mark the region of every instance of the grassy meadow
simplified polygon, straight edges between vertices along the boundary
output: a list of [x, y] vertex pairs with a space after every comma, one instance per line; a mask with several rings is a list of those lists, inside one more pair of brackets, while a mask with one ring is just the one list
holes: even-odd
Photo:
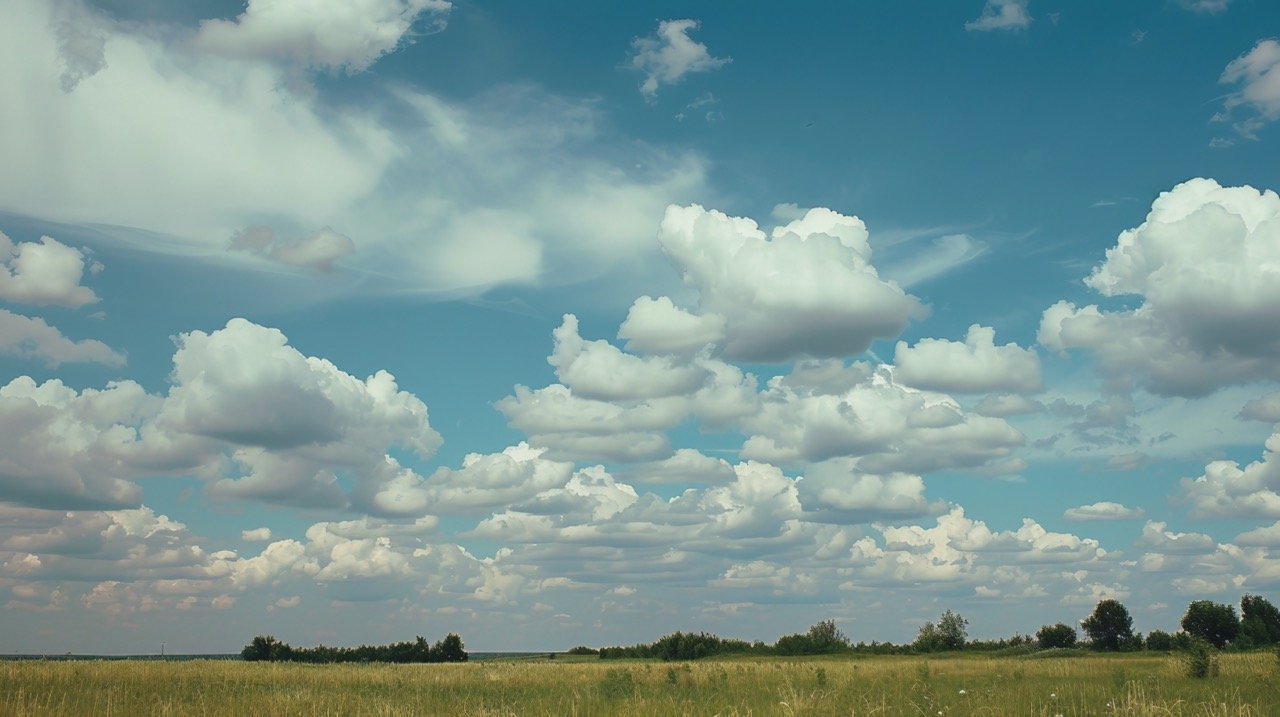
[[1040, 717], [1099, 715], [1200, 715], [1208, 717], [1280, 715], [1280, 663], [1274, 653], [1222, 654], [1219, 676], [1204, 680], [1188, 678], [1178, 655], [1137, 653], [1111, 656], [1025, 657], [952, 656], [805, 658], [725, 658], [686, 663], [568, 658], [409, 665], [368, 664], [314, 665], [228, 661], [16, 661], [0, 663], [0, 715], [384, 715], [725, 715], [1024, 715]]

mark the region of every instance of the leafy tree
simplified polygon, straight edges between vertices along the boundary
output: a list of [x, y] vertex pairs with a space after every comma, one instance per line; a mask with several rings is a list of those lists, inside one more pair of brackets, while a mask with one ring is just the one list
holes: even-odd
[[959, 650], [965, 646], [967, 639], [967, 627], [968, 621], [948, 608], [940, 618], [938, 624], [938, 635], [942, 648], [948, 650]]
[[250, 644], [243, 648], [241, 654], [242, 659], [248, 661], [275, 661], [292, 659], [292, 650], [288, 644], [279, 641], [272, 636], [259, 635], [254, 637]]
[[1089, 637], [1090, 642], [1094, 649], [1108, 651], [1119, 651], [1123, 645], [1133, 639], [1132, 619], [1127, 609], [1119, 602], [1113, 599], [1104, 599], [1097, 604], [1093, 613], [1081, 623], [1081, 627]]
[[931, 652], [940, 649], [940, 640], [937, 628], [933, 622], [925, 622], [919, 629], [917, 636], [912, 646], [919, 652]]
[[1153, 651], [1169, 651], [1175, 648], [1174, 637], [1167, 632], [1157, 629], [1149, 632], [1147, 636], [1146, 645], [1147, 649]]
[[1221, 650], [1239, 634], [1240, 625], [1234, 607], [1206, 600], [1191, 602], [1181, 622], [1182, 629], [1193, 637], [1200, 639]]
[[1059, 623], [1055, 625], [1044, 625], [1036, 634], [1036, 641], [1041, 649], [1059, 648], [1071, 648], [1077, 643], [1077, 634], [1076, 629], [1063, 623]]
[[849, 645], [849, 639], [836, 625], [835, 621], [828, 619], [813, 625], [809, 630], [807, 635], [817, 654], [829, 654], [846, 649]]
[[967, 639], [967, 620], [958, 614], [949, 609], [943, 613], [936, 625], [931, 622], [926, 622], [920, 629], [913, 646], [917, 651], [924, 652], [947, 650], [959, 650], [965, 646]]
[[438, 643], [435, 647], [441, 662], [462, 662], [468, 660], [468, 653], [465, 652], [461, 638], [456, 633], [449, 633], [442, 642]]
[[1280, 611], [1262, 596], [1246, 595], [1241, 599], [1241, 621], [1239, 633], [1239, 639], [1242, 644], [1257, 646], [1280, 644]]

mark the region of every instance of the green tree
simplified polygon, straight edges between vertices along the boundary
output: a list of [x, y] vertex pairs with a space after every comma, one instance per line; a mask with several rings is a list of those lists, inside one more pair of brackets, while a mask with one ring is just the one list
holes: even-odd
[[439, 657], [439, 661], [446, 662], [460, 662], [467, 661], [469, 655], [464, 649], [463, 643], [460, 637], [454, 633], [449, 633], [441, 642], [436, 644], [435, 649]]
[[1239, 639], [1242, 644], [1253, 646], [1266, 646], [1280, 643], [1280, 611], [1262, 596], [1246, 595], [1241, 599], [1241, 621], [1239, 633]]
[[1240, 629], [1240, 624], [1233, 606], [1217, 603], [1207, 600], [1191, 602], [1181, 622], [1182, 629], [1194, 638], [1199, 638], [1220, 650], [1237, 637]]
[[849, 639], [836, 625], [835, 621], [828, 619], [813, 625], [809, 630], [807, 635], [816, 654], [828, 654], [838, 652], [849, 647]]
[[1104, 599], [1097, 604], [1093, 613], [1081, 623], [1081, 627], [1089, 637], [1092, 647], [1097, 650], [1112, 651], [1119, 651], [1122, 645], [1132, 640], [1133, 636], [1131, 616], [1123, 604], [1113, 599]]
[[1044, 625], [1036, 634], [1036, 641], [1041, 649], [1059, 648], [1069, 648], [1075, 646], [1077, 639], [1076, 629], [1063, 623], [1059, 623], [1055, 625]]
[[1158, 629], [1149, 631], [1146, 642], [1146, 649], [1153, 651], [1169, 651], [1175, 648], [1174, 637], [1167, 632]]
[[963, 648], [967, 641], [967, 630], [968, 620], [948, 609], [943, 614], [938, 621], [937, 632], [941, 648], [945, 650], [958, 650]]
[[940, 641], [937, 628], [933, 622], [925, 622], [919, 629], [917, 636], [913, 644], [913, 648], [919, 652], [932, 652], [941, 649], [940, 645]]
[[254, 637], [250, 644], [245, 646], [241, 652], [241, 659], [248, 661], [274, 661], [291, 659], [293, 651], [289, 645], [279, 641], [272, 636], [259, 635]]

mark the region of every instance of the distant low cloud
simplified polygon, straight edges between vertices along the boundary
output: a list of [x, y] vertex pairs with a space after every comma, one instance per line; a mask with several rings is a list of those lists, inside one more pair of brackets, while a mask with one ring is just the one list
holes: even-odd
[[1145, 511], [1140, 508], [1130, 508], [1115, 502], [1104, 501], [1068, 509], [1064, 513], [1064, 519], [1076, 522], [1136, 520], [1145, 518]]
[[272, 228], [261, 226], [253, 226], [236, 232], [230, 239], [228, 250], [247, 252], [284, 264], [315, 269], [324, 272], [332, 271], [334, 262], [354, 251], [354, 244], [350, 238], [326, 227], [304, 238], [291, 241], [280, 237]]
[[965, 29], [969, 31], [980, 31], [984, 32], [998, 30], [1013, 31], [1024, 30], [1030, 26], [1032, 20], [1027, 10], [1028, 0], [987, 0], [981, 14], [977, 19], [965, 23]]
[[1179, 5], [1186, 9], [1199, 13], [1210, 14], [1218, 14], [1226, 11], [1233, 0], [1179, 0]]
[[700, 24], [696, 19], [662, 20], [654, 36], [638, 38], [632, 42], [634, 53], [631, 58], [631, 66], [647, 75], [639, 89], [646, 98], [653, 100], [660, 86], [678, 83], [688, 74], [715, 70], [730, 62], [732, 58], [718, 58], [711, 55], [705, 45], [690, 38], [688, 33], [699, 28]]
[[1280, 118], [1280, 42], [1274, 39], [1259, 41], [1252, 50], [1228, 64], [1218, 81], [1223, 84], [1234, 85], [1237, 89], [1226, 96], [1223, 111], [1214, 117], [1215, 121], [1228, 122], [1239, 135], [1247, 139], [1257, 139], [1257, 131]]
[[125, 357], [100, 341], [90, 339], [78, 341], [71, 340], [41, 318], [24, 316], [0, 308], [0, 355], [4, 355], [33, 360], [53, 368], [69, 363], [96, 363], [119, 368], [125, 364]]
[[1247, 420], [1275, 423], [1280, 423], [1280, 390], [1248, 401], [1241, 410], [1237, 417]]
[[308, 0], [297, 2], [273, 2], [269, 0], [249, 0], [244, 12], [234, 20], [204, 20], [192, 42], [197, 48], [224, 56], [271, 59], [306, 67], [355, 73], [367, 69], [382, 56], [395, 50], [422, 16], [430, 16], [433, 29], [442, 30], [452, 6], [447, 0]]

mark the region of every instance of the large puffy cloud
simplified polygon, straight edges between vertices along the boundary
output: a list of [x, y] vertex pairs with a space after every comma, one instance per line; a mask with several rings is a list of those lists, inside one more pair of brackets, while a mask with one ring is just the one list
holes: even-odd
[[750, 435], [741, 452], [746, 457], [781, 463], [814, 462], [842, 456], [858, 457], [857, 468], [873, 474], [900, 472], [919, 473], [958, 468], [973, 468], [1005, 457], [1023, 444], [1023, 436], [1001, 419], [968, 414], [949, 396], [907, 388], [896, 381], [890, 367], [882, 367], [863, 380], [842, 392], [827, 393], [796, 381], [774, 378], [762, 395], [760, 411], [741, 420], [742, 426]]
[[699, 22], [691, 19], [661, 21], [654, 36], [635, 39], [632, 44], [634, 52], [631, 58], [631, 66], [647, 75], [639, 90], [648, 98], [652, 100], [660, 86], [675, 84], [691, 73], [712, 71], [730, 62], [730, 58], [717, 58], [712, 56], [705, 45], [691, 39], [688, 34], [699, 27]]
[[[387, 452], [400, 447], [427, 459], [440, 444], [440, 437], [429, 424], [427, 408], [416, 396], [400, 390], [391, 375], [381, 371], [361, 381], [321, 358], [307, 357], [288, 345], [283, 333], [235, 318], [222, 329], [209, 333], [195, 331], [179, 336], [170, 391], [165, 397], [150, 395], [133, 382], [112, 383], [106, 389], [77, 392], [54, 380], [39, 384], [23, 376], [0, 388], [0, 420], [11, 427], [2, 434], [8, 442], [1, 465], [3, 497], [33, 505], [52, 507], [125, 506], [138, 500], [137, 478], [153, 475], [187, 474], [210, 480], [213, 494], [310, 507], [340, 508], [352, 506], [378, 514], [420, 514], [426, 504], [421, 477], [399, 465]], [[350, 492], [339, 487], [339, 476], [354, 484]]]
[[48, 236], [42, 237], [39, 243], [31, 242], [14, 243], [8, 236], [0, 231], [0, 299], [17, 303], [40, 305], [56, 305], [74, 309], [99, 300], [94, 292], [81, 284], [86, 264], [84, 255], [80, 250], [67, 246]]
[[567, 314], [563, 324], [554, 331], [554, 349], [549, 359], [562, 381], [536, 390], [516, 385], [514, 394], [495, 403], [495, 407], [506, 416], [511, 426], [525, 433], [532, 445], [549, 449], [548, 458], [559, 460], [659, 461], [672, 457], [667, 432], [691, 416], [700, 419], [707, 428], [724, 428], [756, 409], [758, 398], [755, 377], [729, 364], [700, 355], [640, 357], [623, 352], [605, 341], [586, 341], [578, 334], [577, 319]]
[[546, 450], [533, 448], [526, 443], [521, 443], [494, 454], [467, 454], [459, 469], [440, 468], [430, 476], [424, 487], [428, 502], [433, 512], [451, 515], [485, 513], [530, 500], [542, 492], [564, 487], [573, 475], [573, 467], [571, 463], [548, 460], [542, 457]]
[[74, 341], [66, 337], [57, 329], [40, 318], [23, 316], [0, 308], [0, 354], [39, 361], [47, 366], [55, 368], [65, 363], [98, 363], [114, 367], [124, 366], [125, 357], [100, 341], [89, 339]]
[[808, 468], [803, 479], [797, 482], [798, 496], [809, 520], [851, 524], [873, 521], [904, 520], [944, 512], [946, 505], [940, 502], [928, 502], [924, 495], [925, 484], [920, 476], [903, 473], [880, 475], [860, 473], [849, 460], [832, 460]]
[[1106, 259], [1085, 281], [1105, 297], [1138, 295], [1143, 301], [1137, 309], [1106, 311], [1093, 304], [1082, 308], [1063, 301], [1045, 310], [1038, 336], [1040, 343], [1051, 350], [1088, 349], [1097, 357], [1101, 371], [1115, 381], [1136, 381], [1160, 395], [1200, 396], [1226, 385], [1280, 377], [1280, 341], [1272, 328], [1280, 323], [1280, 196], [1248, 187], [1222, 187], [1210, 179], [1194, 179], [1158, 196], [1144, 224], [1121, 234], [1115, 247], [1108, 250]]
[[724, 336], [719, 345], [725, 357], [753, 361], [780, 361], [801, 356], [840, 357], [862, 353], [874, 339], [895, 337], [910, 319], [924, 316], [924, 305], [893, 283], [882, 280], [871, 263], [867, 232], [861, 220], [818, 207], [766, 236], [751, 219], [731, 217], [696, 206], [668, 207], [658, 238], [668, 257], [680, 271], [686, 284], [699, 292], [700, 331], [691, 331], [689, 320], [675, 324], [675, 335], [665, 343], [643, 312], [671, 315], [674, 310], [645, 303], [634, 307], [627, 334], [634, 334], [642, 349], [660, 346], [689, 347], [692, 335], [711, 336], [722, 321]]
[[[427, 406], [412, 394], [399, 390], [393, 376], [382, 370], [361, 381], [323, 359], [305, 356], [290, 346], [282, 332], [234, 318], [223, 329], [210, 333], [195, 331], [179, 336], [171, 389], [157, 422], [164, 430], [207, 438], [235, 447], [232, 456], [244, 475], [220, 480], [213, 489], [228, 495], [313, 506], [342, 507], [347, 498], [336, 484], [339, 472], [358, 483], [354, 496], [365, 500], [364, 509], [382, 513], [411, 513], [421, 510], [421, 502], [413, 493], [418, 480], [385, 454], [392, 447], [408, 449], [427, 459], [442, 441], [429, 424]], [[381, 495], [387, 487], [397, 491], [395, 496]]]
[[328, 445], [343, 437], [365, 443], [389, 443], [408, 448], [427, 458], [440, 444], [440, 436], [429, 426], [426, 406], [419, 399], [398, 389], [393, 376], [382, 370], [363, 381], [343, 372], [327, 360], [304, 355], [289, 345], [283, 333], [242, 319], [231, 319], [224, 328], [210, 333], [194, 331], [179, 336], [172, 377], [174, 384], [165, 403], [164, 418], [176, 430], [239, 444], [273, 449]]
[[626, 340], [626, 349], [653, 354], [681, 354], [699, 350], [709, 345], [720, 341], [724, 336], [724, 318], [717, 315], [698, 316], [674, 305], [670, 298], [663, 296], [656, 299], [646, 296], [636, 300], [629, 309], [627, 317], [619, 327], [618, 338]]
[[141, 471], [128, 460], [128, 450], [137, 440], [135, 428], [144, 416], [154, 413], [160, 401], [132, 382], [111, 383], [105, 390], [87, 389], [80, 393], [55, 380], [39, 384], [24, 375], [0, 388], [0, 446], [0, 478], [0, 498], [34, 506], [64, 508], [111, 507], [135, 506], [140, 499], [140, 489], [130, 480]]
[[[529, 86], [501, 87], [459, 103], [373, 77], [368, 102], [335, 110], [323, 87], [305, 86], [296, 73], [268, 60], [222, 58], [177, 41], [185, 32], [164, 25], [118, 23], [75, 2], [14, 1], [0, 8], [0, 104], [25, 107], [0, 118], [0, 153], [7, 161], [0, 179], [0, 208], [54, 221], [118, 226], [104, 235], [142, 248], [225, 261], [228, 236], [248, 231], [249, 249], [276, 261], [322, 268], [340, 260], [342, 270], [380, 277], [364, 286], [474, 295], [497, 284], [575, 281], [615, 268], [619, 261], [653, 253], [653, 221], [671, 201], [689, 201], [704, 186], [706, 163], [700, 156], [615, 141], [589, 101], [568, 100]], [[65, 26], [102, 43], [96, 60], [63, 41], [52, 28]], [[365, 0], [378, 11], [363, 17], [395, 20], [399, 9], [423, 8], [423, 0]], [[298, 37], [359, 34], [364, 23], [320, 28], [309, 23], [296, 28]], [[59, 85], [71, 53], [80, 58], [71, 92]], [[611, 227], [611, 241], [599, 242], [599, 226]], [[325, 12], [345, 12], [346, 4], [324, 3]], [[256, 3], [248, 15], [267, 11]]]
[[577, 395], [588, 399], [617, 400], [656, 398], [688, 394], [700, 388], [710, 377], [710, 372], [696, 364], [665, 357], [642, 358], [625, 353], [606, 341], [584, 341], [579, 334], [577, 317], [566, 313], [561, 326], [553, 331], [554, 350], [548, 361], [555, 367], [557, 377]]
[[244, 12], [234, 20], [205, 20], [191, 42], [200, 49], [226, 56], [277, 59], [302, 66], [356, 72], [366, 69], [384, 54], [394, 51], [419, 18], [425, 14], [434, 15], [435, 26], [440, 29], [452, 5], [446, 0], [293, 0], [286, 2], [264, 0], [249, 0]]
[[948, 392], [971, 393], [1010, 391], [1017, 393], [1034, 393], [1043, 387], [1039, 359], [1033, 349], [1024, 349], [1012, 343], [999, 346], [994, 345], [994, 328], [970, 325], [964, 343], [935, 339], [922, 339], [913, 347], [900, 340], [897, 344], [894, 357], [895, 377], [906, 385], [924, 389]]
[[1280, 518], [1280, 432], [1267, 439], [1262, 460], [1253, 462], [1243, 467], [1234, 461], [1220, 460], [1207, 464], [1203, 474], [1193, 479], [1185, 478], [1181, 481], [1181, 499], [1191, 507], [1193, 516], [1204, 518], [1216, 517], [1237, 518]]
[[[252, 63], [235, 64], [189, 57], [160, 38], [142, 34], [143, 26], [124, 27], [75, 3], [49, 3], [20, 0], [5, 4], [0, 30], [0, 89], [4, 103], [24, 106], [23, 113], [7, 113], [0, 122], [0, 151], [7, 159], [0, 186], [5, 208], [58, 221], [106, 223], [174, 234], [185, 239], [220, 245], [235, 228], [251, 224], [236, 215], [324, 224], [333, 210], [370, 191], [395, 151], [384, 130], [367, 117], [348, 116], [342, 126], [329, 125], [311, 103], [284, 88], [284, 75], [274, 67]], [[55, 5], [75, 22], [105, 36], [101, 68], [67, 93], [59, 85], [62, 52], [51, 21]], [[171, 251], [190, 250], [181, 239], [170, 239], [155, 247]]]

